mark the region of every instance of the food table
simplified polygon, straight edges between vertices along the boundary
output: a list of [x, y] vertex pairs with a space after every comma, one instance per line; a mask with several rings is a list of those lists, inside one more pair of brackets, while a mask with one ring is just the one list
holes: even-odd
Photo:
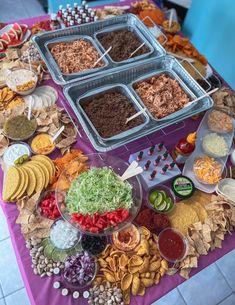
[[[43, 278], [33, 274], [31, 266], [31, 258], [28, 250], [25, 246], [24, 238], [20, 230], [20, 226], [15, 223], [18, 213], [17, 207], [13, 204], [1, 202], [1, 205], [6, 216], [14, 249], [22, 276], [32, 305], [44, 305], [46, 300], [47, 304], [53, 305], [58, 304], [64, 304], [71, 305], [76, 303], [81, 304], [87, 304], [87, 300], [81, 297], [77, 301], [71, 298], [63, 297], [52, 287], [54, 281], [53, 277]], [[183, 121], [165, 128], [140, 139], [127, 144], [108, 153], [108, 154], [117, 156], [127, 161], [130, 154], [142, 149], [158, 143], [164, 140], [165, 144], [170, 151], [174, 148], [177, 139], [184, 137], [190, 132], [196, 131], [200, 123], [202, 115], [195, 119], [189, 118]], [[170, 276], [166, 274], [161, 280], [159, 285], [148, 288], [144, 297], [131, 297], [131, 305], [138, 304], [148, 305], [157, 300], [184, 281], [184, 279], [178, 274]], [[48, 80], [43, 83], [54, 87], [58, 93], [58, 99], [57, 104], [67, 109], [78, 127], [81, 136], [77, 136], [77, 141], [74, 147], [79, 147], [86, 155], [95, 151], [76, 118], [70, 106], [64, 96], [61, 87], [57, 85], [51, 80]], [[208, 254], [200, 257], [199, 264], [197, 268], [192, 271], [191, 276], [195, 274], [224, 255], [235, 247], [235, 233], [226, 236], [221, 249], [216, 249]], [[19, 21], [19, 23], [31, 25], [48, 17], [42, 17]], [[3, 173], [1, 170], [1, 186], [3, 183]], [[58, 157], [56, 153], [53, 153], [52, 158]], [[146, 203], [146, 193], [144, 199]], [[1, 188], [1, 196], [2, 194], [2, 186]], [[128, 4], [129, 2], [121, 3]]]

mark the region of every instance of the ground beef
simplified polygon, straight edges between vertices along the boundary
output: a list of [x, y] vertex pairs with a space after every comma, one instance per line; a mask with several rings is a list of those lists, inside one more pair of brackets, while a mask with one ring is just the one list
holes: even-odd
[[126, 125], [126, 120], [131, 116], [137, 112], [133, 105], [126, 96], [120, 93], [116, 92], [109, 93], [105, 93], [88, 101], [81, 102], [82, 107], [102, 138], [109, 138], [122, 132], [126, 131], [143, 123], [144, 121], [142, 116], [138, 116], [138, 117], [130, 121]]
[[140, 97], [147, 108], [153, 116], [157, 119], [159, 119], [177, 111], [182, 108], [190, 101], [190, 99], [181, 87], [179, 83], [165, 74], [160, 74], [162, 75], [155, 76], [148, 79], [140, 82], [134, 85], [134, 89]]
[[[128, 30], [120, 30], [112, 32], [108, 32], [97, 35], [97, 37], [100, 42], [106, 50], [111, 46], [113, 47], [109, 53], [109, 54], [112, 59], [113, 60], [117, 62], [123, 61], [129, 58], [130, 56], [143, 42], [139, 40], [139, 39], [136, 35], [136, 34]], [[150, 52], [149, 48], [145, 45], [144, 45], [131, 57], [135, 57]]]

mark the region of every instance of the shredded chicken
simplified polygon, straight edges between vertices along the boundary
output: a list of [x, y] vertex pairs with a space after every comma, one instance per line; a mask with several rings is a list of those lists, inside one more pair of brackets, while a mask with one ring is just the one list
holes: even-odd
[[159, 119], [171, 114], [184, 107], [190, 100], [187, 95], [181, 87], [179, 83], [165, 74], [161, 74], [161, 75], [153, 77], [147, 80], [142, 81], [136, 84], [134, 87], [136, 91], [148, 109], [155, 118]]
[[[54, 46], [50, 50], [61, 71], [65, 74], [69, 74], [73, 73], [80, 72], [93, 68], [95, 62], [99, 59], [100, 55], [90, 42], [84, 39], [80, 39], [75, 41], [67, 42], [63, 42], [52, 45]], [[95, 68], [104, 66], [104, 62], [102, 60], [96, 64]]]

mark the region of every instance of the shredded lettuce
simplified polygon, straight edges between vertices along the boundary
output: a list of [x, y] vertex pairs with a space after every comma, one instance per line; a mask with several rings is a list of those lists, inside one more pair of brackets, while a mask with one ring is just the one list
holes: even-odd
[[67, 209], [69, 213], [79, 213], [92, 215], [97, 212], [102, 213], [108, 211], [113, 211], [119, 208], [124, 208], [128, 209], [132, 206], [133, 202], [132, 195], [132, 187], [129, 182], [125, 181], [124, 182], [119, 179], [118, 175], [113, 172], [113, 170], [107, 167], [99, 168], [94, 167], [87, 171], [81, 174], [72, 182], [69, 190], [66, 197], [66, 203]]

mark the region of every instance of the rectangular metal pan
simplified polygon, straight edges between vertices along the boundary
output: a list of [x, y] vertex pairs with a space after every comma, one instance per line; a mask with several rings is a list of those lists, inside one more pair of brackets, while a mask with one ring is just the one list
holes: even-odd
[[108, 61], [105, 56], [104, 58], [103, 56], [102, 61], [104, 62], [104, 66], [97, 68], [89, 69], [84, 71], [72, 73], [70, 74], [66, 74], [61, 71], [52, 54], [51, 53], [50, 49], [51, 45], [58, 44], [56, 43], [68, 42], [76, 40], [83, 39], [89, 41], [94, 48], [96, 49], [100, 56], [104, 55], [94, 40], [89, 36], [83, 35], [85, 36], [74, 35], [70, 35], [72, 36], [56, 38], [50, 40], [45, 44], [46, 50], [48, 53], [48, 57], [54, 68], [56, 72], [56, 74], [62, 74], [63, 78], [74, 76], [75, 77], [79, 77], [87, 75], [103, 69], [109, 65]]
[[148, 47], [149, 51], [147, 53], [127, 59], [126, 60], [117, 62], [118, 61], [113, 60], [109, 54], [107, 54], [108, 59], [112, 62], [113, 65], [121, 65], [129, 63], [132, 63], [138, 60], [143, 60], [141, 59], [149, 58], [150, 56], [154, 51], [153, 47], [151, 45], [145, 37], [141, 33], [138, 29], [131, 26], [114, 26], [102, 31], [96, 32], [94, 36], [97, 43], [97, 46], [98, 44], [104, 53], [106, 50], [102, 44], [99, 39], [99, 35], [105, 33], [114, 32], [120, 30], [126, 29], [129, 31], [133, 32], [138, 38], [140, 42], [140, 45], [144, 42], [147, 47]]
[[[148, 73], [142, 76], [138, 79], [131, 83], [130, 86], [131, 91], [135, 91], [133, 93], [142, 105], [142, 106], [147, 108], [148, 109], [134, 88], [135, 84], [136, 84], [142, 81], [147, 80], [152, 77], [160, 75], [164, 73], [173, 79], [177, 80], [183, 90], [187, 94], [190, 99], [190, 101], [196, 98], [195, 94], [190, 90], [179, 76], [173, 71], [165, 69], [166, 70], [161, 70], [156, 73], [157, 72]], [[154, 120], [158, 122], [169, 120], [184, 113], [185, 112], [189, 110], [185, 108], [183, 108], [179, 110], [160, 119], [155, 118], [149, 110], [146, 111], [148, 111], [148, 115]]]
[[164, 71], [166, 70], [171, 71], [178, 76], [191, 92], [197, 97], [198, 97], [206, 93], [205, 92], [196, 81], [195, 81], [175, 58], [171, 56], [167, 56], [156, 59], [150, 59], [142, 63], [135, 63], [129, 68], [124, 68], [117, 72], [111, 73], [98, 77], [68, 85], [64, 89], [64, 93], [81, 124], [95, 149], [102, 152], [113, 150], [132, 141], [136, 140], [151, 133], [167, 127], [199, 113], [205, 111], [213, 106], [213, 101], [209, 96], [192, 105], [192, 107], [187, 107], [186, 111], [168, 120], [162, 121], [153, 120], [151, 117], [147, 125], [138, 132], [122, 139], [118, 139], [111, 141], [103, 141], [99, 139], [90, 125], [82, 113], [78, 110], [76, 102], [83, 95], [87, 94], [91, 91], [107, 85], [123, 84], [129, 86], [134, 82], [149, 73], [158, 73], [158, 71]]
[[[109, 60], [109, 64], [102, 70], [92, 71], [88, 74], [79, 76], [77, 75], [64, 75], [60, 72], [59, 74], [53, 61], [51, 61], [50, 53], [46, 47], [46, 44], [50, 41], [56, 38], [66, 38], [72, 35], [75, 36], [89, 36], [92, 38], [94, 38], [95, 33], [101, 30], [105, 30], [110, 28], [114, 26], [130, 26], [134, 28], [141, 33], [146, 40], [152, 47], [154, 51], [150, 54], [148, 58], [144, 59], [139, 59], [136, 57], [134, 62], [142, 62], [147, 60], [150, 58], [154, 59], [165, 55], [166, 51], [155, 38], [154, 36], [148, 29], [135, 15], [131, 14], [126, 14], [104, 20], [93, 22], [86, 24], [66, 28], [53, 31], [49, 31], [44, 33], [39, 34], [33, 37], [33, 40], [42, 58], [45, 62], [49, 71], [50, 72], [55, 83], [63, 86], [71, 83], [75, 81], [79, 81], [84, 80], [91, 77], [96, 77], [105, 73], [113, 73], [119, 70], [121, 68]], [[124, 67], [128, 67], [134, 63], [127, 63], [122, 65]]]
[[113, 92], [118, 92], [122, 94], [127, 97], [130, 102], [131, 103], [132, 103], [136, 110], [136, 112], [137, 112], [143, 109], [142, 108], [138, 102], [136, 100], [130, 91], [127, 86], [120, 84], [116, 84], [114, 85], [101, 87], [92, 91], [89, 91], [89, 93], [82, 96], [78, 99], [77, 98], [76, 104], [77, 108], [83, 115], [89, 124], [96, 135], [96, 137], [101, 139], [101, 141], [106, 141], [119, 140], [125, 137], [128, 137], [135, 133], [140, 131], [149, 122], [149, 118], [147, 114], [145, 112], [141, 115], [144, 120], [144, 123], [133, 128], [113, 136], [109, 138], [103, 138], [98, 132], [81, 105], [92, 98], [97, 97], [104, 94], [104, 93]]

